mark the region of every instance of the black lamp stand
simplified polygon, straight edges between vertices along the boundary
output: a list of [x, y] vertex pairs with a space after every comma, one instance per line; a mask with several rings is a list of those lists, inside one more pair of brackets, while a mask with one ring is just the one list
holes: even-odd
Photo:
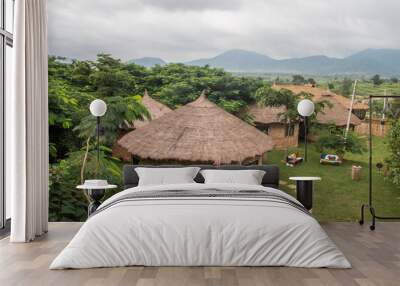
[[99, 166], [100, 158], [100, 147], [99, 143], [100, 133], [100, 116], [98, 116], [96, 117], [97, 123], [96, 128], [97, 144], [97, 163]]
[[304, 157], [304, 161], [307, 162], [307, 134], [308, 132], [307, 127], [308, 121], [307, 123], [307, 118], [306, 116], [302, 117], [304, 118], [304, 140], [305, 150]]
[[362, 204], [361, 209], [361, 217], [359, 221], [360, 225], [363, 225], [364, 221], [364, 212], [365, 208], [369, 209], [372, 217], [372, 222], [370, 226], [370, 230], [375, 230], [376, 219], [385, 220], [399, 220], [400, 217], [390, 217], [378, 216], [373, 206], [372, 187], [372, 98], [399, 98], [396, 96], [384, 96], [370, 95], [369, 98], [369, 193], [368, 204]]

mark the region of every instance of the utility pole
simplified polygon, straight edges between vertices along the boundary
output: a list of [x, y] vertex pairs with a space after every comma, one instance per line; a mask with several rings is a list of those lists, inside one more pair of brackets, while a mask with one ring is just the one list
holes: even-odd
[[350, 105], [349, 110], [347, 122], [345, 134], [345, 141], [347, 138], [350, 126], [351, 116], [353, 108], [353, 106], [355, 98], [355, 94], [356, 90], [357, 80], [355, 80], [353, 88], [353, 91]]

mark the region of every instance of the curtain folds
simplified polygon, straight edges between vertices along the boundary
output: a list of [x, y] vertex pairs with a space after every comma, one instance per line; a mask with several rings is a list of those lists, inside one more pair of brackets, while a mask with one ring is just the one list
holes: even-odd
[[48, 225], [48, 73], [47, 62], [48, 58], [47, 43], [47, 23], [46, 0], [18, 0], [15, 2], [14, 49], [13, 95], [8, 105], [10, 109], [6, 118], [8, 130], [6, 144], [6, 165], [8, 169], [6, 180], [6, 186], [11, 188], [11, 233], [10, 242], [28, 242], [47, 231]]

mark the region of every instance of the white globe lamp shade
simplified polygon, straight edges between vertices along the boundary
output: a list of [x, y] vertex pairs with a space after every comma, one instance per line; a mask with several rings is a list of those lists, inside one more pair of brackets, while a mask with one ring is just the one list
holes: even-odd
[[312, 101], [307, 99], [304, 99], [300, 101], [297, 107], [298, 113], [302, 116], [306, 117], [311, 116], [314, 112], [315, 107], [313, 102]]
[[106, 113], [107, 109], [107, 105], [106, 104], [103, 100], [99, 99], [96, 99], [92, 101], [89, 108], [92, 115], [97, 117], [101, 117], [102, 116]]

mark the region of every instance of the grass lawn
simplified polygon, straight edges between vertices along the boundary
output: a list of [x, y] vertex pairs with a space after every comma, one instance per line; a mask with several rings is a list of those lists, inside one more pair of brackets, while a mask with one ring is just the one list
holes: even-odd
[[[385, 82], [380, 85], [375, 85], [371, 82], [358, 81], [357, 85], [357, 89], [356, 94], [359, 96], [363, 96], [367, 97], [369, 95], [384, 95], [386, 89], [386, 94], [389, 95], [400, 96], [400, 83], [397, 83]], [[342, 82], [340, 81], [328, 81], [330, 80], [326, 81], [318, 82], [322, 88], [327, 88], [328, 84], [328, 82], [333, 84], [336, 87], [333, 91], [339, 94], [340, 94], [340, 91]]]
[[[287, 167], [283, 162], [285, 151], [273, 151], [269, 153], [266, 163], [271, 164], [279, 164], [281, 173], [281, 180], [288, 184], [281, 184], [280, 188], [295, 197], [295, 182], [287, 180], [291, 176], [320, 176], [323, 181], [315, 182], [314, 189], [314, 196], [313, 215], [320, 221], [358, 221], [361, 204], [368, 201], [368, 152], [361, 155], [346, 154], [344, 163], [340, 166], [322, 165], [319, 162], [319, 154], [313, 145], [309, 143], [308, 154], [308, 162], [294, 167]], [[375, 166], [376, 162], [382, 162], [385, 157], [389, 155], [383, 138], [374, 137], [373, 142], [373, 191], [374, 197], [373, 202], [378, 215], [383, 216], [400, 216], [400, 187], [393, 184], [380, 174]], [[362, 172], [362, 179], [359, 181], [351, 181], [351, 169], [352, 165], [361, 165], [363, 169]], [[298, 151], [303, 154], [303, 146], [288, 151]]]

